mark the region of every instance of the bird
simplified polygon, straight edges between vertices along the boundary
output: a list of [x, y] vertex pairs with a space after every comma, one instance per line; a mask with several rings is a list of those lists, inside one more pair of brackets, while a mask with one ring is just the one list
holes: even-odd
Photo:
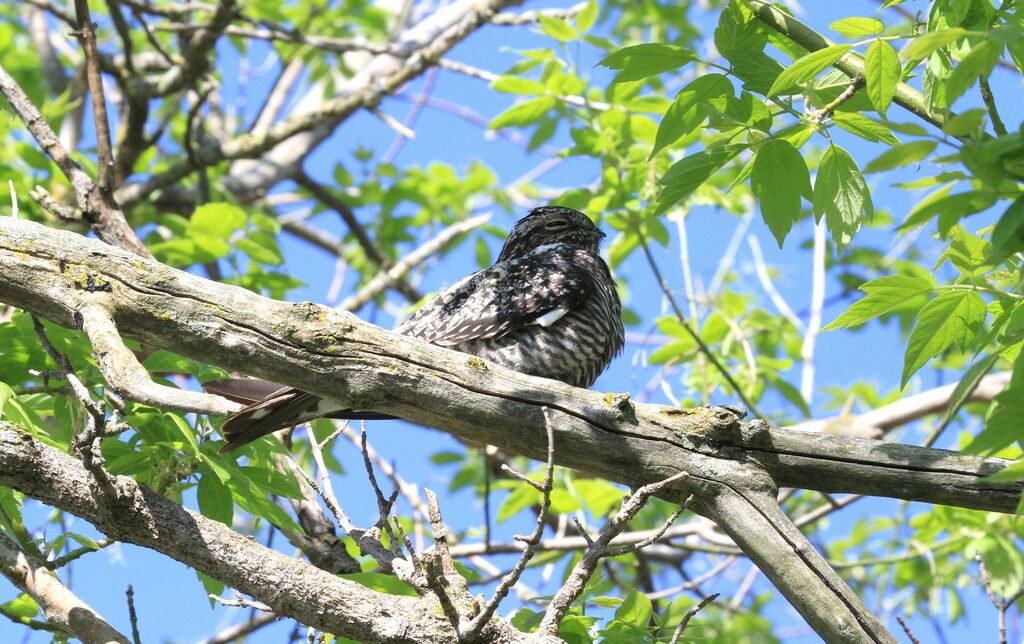
[[[604, 234], [586, 214], [570, 208], [549, 205], [535, 208], [513, 226], [495, 262], [449, 286], [416, 311], [409, 319], [395, 328], [394, 332], [478, 357], [486, 361], [521, 373], [557, 380], [578, 387], [589, 388], [623, 348], [624, 338], [620, 299], [610, 269], [598, 252]], [[220, 429], [226, 442], [221, 452], [227, 452], [267, 434], [321, 417], [354, 419], [393, 418], [383, 414], [349, 410], [332, 401], [293, 388], [255, 379], [231, 379], [203, 384], [207, 390], [249, 404], [226, 421]], [[239, 392], [242, 382], [248, 393]]]

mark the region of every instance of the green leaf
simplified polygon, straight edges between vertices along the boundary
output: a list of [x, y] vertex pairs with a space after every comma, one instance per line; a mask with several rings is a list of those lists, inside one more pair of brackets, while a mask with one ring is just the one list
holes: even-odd
[[[209, 595], [220, 595], [223, 591], [225, 587], [224, 583], [206, 575], [202, 572], [196, 571], [196, 574], [202, 585], [206, 594]], [[211, 598], [209, 600], [211, 608], [216, 604], [215, 600]]]
[[442, 452], [437, 452], [431, 455], [429, 459], [434, 464], [442, 465], [462, 462], [465, 457], [465, 454], [457, 452], [447, 451], [440, 451]]
[[163, 417], [170, 420], [175, 429], [177, 429], [179, 434], [190, 447], [194, 455], [198, 456], [200, 452], [196, 436], [196, 431], [180, 414], [173, 412], [164, 412]]
[[547, 88], [541, 82], [512, 75], [503, 75], [494, 80], [491, 84], [491, 88], [498, 92], [529, 95], [544, 94]]
[[947, 119], [943, 124], [942, 128], [943, 132], [954, 136], [977, 135], [981, 133], [987, 112], [985, 108], [977, 108], [967, 110]]
[[868, 295], [852, 305], [834, 321], [822, 329], [822, 331], [859, 326], [872, 319], [890, 312], [906, 305], [918, 296], [931, 292], [935, 286], [932, 279], [900, 275], [893, 275], [879, 278], [861, 285], [860, 289]]
[[891, 149], [887, 150], [867, 164], [864, 170], [865, 173], [874, 173], [893, 169], [917, 162], [925, 158], [935, 149], [937, 142], [932, 140], [919, 140], [893, 146]]
[[1014, 462], [995, 473], [985, 477], [983, 480], [986, 482], [999, 483], [1008, 483], [1024, 479], [1024, 460]]
[[529, 125], [543, 118], [557, 103], [555, 98], [547, 96], [540, 96], [514, 105], [495, 117], [488, 125], [488, 129], [497, 129], [508, 127]]
[[915, 39], [911, 43], [903, 52], [905, 58], [909, 60], [920, 60], [925, 58], [938, 49], [947, 45], [967, 35], [969, 31], [959, 28], [949, 28], [925, 33]]
[[729, 144], [705, 150], [684, 158], [674, 164], [660, 180], [664, 187], [659, 195], [658, 212], [663, 212], [673, 205], [689, 196], [709, 178], [730, 160], [747, 147], [745, 144]]
[[813, 197], [814, 212], [818, 222], [824, 214], [830, 232], [839, 252], [849, 243], [860, 226], [862, 213], [868, 216], [873, 214], [870, 192], [854, 160], [844, 149], [832, 143], [823, 155], [815, 182]]
[[246, 220], [246, 213], [240, 208], [232, 204], [223, 202], [215, 202], [202, 205], [195, 209], [189, 221], [187, 228], [188, 236], [196, 240], [210, 239], [226, 241], [232, 233], [244, 227]]
[[747, 4], [743, 2], [734, 1], [726, 4], [721, 13], [718, 24], [714, 33], [714, 41], [716, 49], [728, 60], [734, 64], [741, 59], [754, 53], [761, 54], [768, 40], [766, 32]]
[[788, 141], [781, 139], [772, 139], [762, 144], [754, 158], [751, 176], [751, 189], [758, 198], [762, 216], [781, 248], [786, 236], [801, 214], [801, 195], [812, 195], [809, 172], [802, 156]]
[[991, 242], [994, 250], [1002, 256], [1007, 255], [1024, 250], [1024, 195], [1014, 201], [1000, 217], [992, 233]]
[[835, 112], [832, 117], [835, 123], [843, 129], [868, 141], [888, 143], [890, 145], [898, 145], [899, 141], [886, 126], [862, 114], [854, 112]]
[[270, 266], [280, 266], [284, 260], [275, 235], [265, 230], [251, 230], [245, 238], [239, 239], [236, 243], [237, 248], [250, 257], [253, 261]]
[[23, 620], [28, 621], [40, 614], [40, 607], [32, 597], [24, 592], [14, 599], [4, 603], [0, 606], [5, 617], [17, 620]]
[[653, 611], [651, 601], [642, 593], [634, 589], [625, 597], [622, 603], [615, 612], [614, 618], [639, 627], [645, 627], [649, 624]]
[[1024, 391], [1012, 383], [994, 398], [995, 405], [985, 422], [985, 428], [962, 450], [968, 454], [992, 454], [1013, 444], [1020, 440], [1021, 432], [1021, 418], [1024, 418]]
[[599, 6], [596, 0], [588, 0], [586, 5], [576, 18], [576, 29], [581, 33], [587, 32], [595, 23], [599, 13]]
[[882, 21], [875, 18], [857, 17], [850, 17], [833, 22], [829, 26], [832, 30], [845, 36], [852, 39], [859, 38], [879, 33], [885, 30], [885, 25]]
[[1002, 43], [998, 44], [992, 40], [985, 40], [972, 47], [969, 53], [959, 62], [945, 83], [946, 92], [945, 97], [947, 107], [951, 107], [957, 99], [964, 94], [969, 87], [975, 83], [979, 77], [987, 77], [998, 60], [1003, 48]]
[[886, 41], [877, 41], [868, 48], [865, 58], [865, 70], [866, 92], [872, 104], [878, 113], [884, 116], [895, 94], [902, 70], [899, 56], [893, 47]]
[[777, 77], [766, 95], [770, 96], [793, 92], [789, 91], [802, 83], [812, 80], [816, 75], [831, 65], [849, 51], [851, 45], [845, 44], [826, 47], [808, 54], [796, 60]]
[[981, 379], [985, 377], [1000, 358], [999, 353], [994, 353], [976, 362], [967, 370], [950, 395], [942, 421], [942, 425], [948, 425], [952, 420], [957, 412], [969, 399], [969, 393], [973, 393]]
[[518, 484], [504, 500], [499, 509], [497, 519], [498, 523], [503, 522], [516, 514], [523, 509], [540, 503], [542, 499], [540, 492], [531, 486], [526, 484]]
[[205, 516], [220, 522], [230, 527], [233, 520], [233, 499], [230, 489], [212, 472], [204, 470], [197, 486], [197, 499], [201, 513]]
[[566, 21], [562, 19], [541, 14], [539, 18], [542, 33], [563, 42], [565, 42], [577, 39], [579, 35], [575, 28]]
[[692, 132], [704, 118], [703, 112], [698, 112], [696, 119], [693, 115], [695, 109], [708, 99], [731, 95], [733, 87], [726, 76], [719, 74], [708, 74], [698, 77], [678, 92], [660, 124], [650, 158], [665, 147], [673, 143], [681, 137]]
[[620, 71], [611, 83], [619, 83], [639, 80], [679, 68], [697, 59], [693, 53], [679, 46], [657, 43], [650, 43], [626, 47], [604, 58], [599, 65]]
[[482, 237], [477, 237], [475, 244], [475, 255], [478, 266], [483, 267], [489, 266], [492, 263], [490, 250]]
[[940, 230], [943, 235], [962, 217], [979, 212], [991, 206], [996, 198], [988, 191], [969, 191], [948, 195], [952, 185], [937, 190], [919, 203], [897, 229], [903, 231], [924, 224], [937, 215], [940, 221]]
[[360, 572], [339, 575], [341, 578], [353, 581], [373, 590], [394, 595], [400, 595], [418, 597], [418, 594], [414, 588], [399, 579], [393, 575], [389, 574], [374, 572]]
[[901, 389], [905, 387], [911, 376], [933, 358], [943, 353], [953, 341], [972, 337], [984, 321], [986, 310], [984, 300], [972, 290], [949, 290], [941, 293], [922, 307], [918, 315], [917, 321], [909, 339], [905, 354], [903, 373], [901, 379]]

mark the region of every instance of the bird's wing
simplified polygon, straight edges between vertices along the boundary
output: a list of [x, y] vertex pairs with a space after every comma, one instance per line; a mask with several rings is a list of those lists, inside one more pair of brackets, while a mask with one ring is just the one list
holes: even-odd
[[552, 325], [588, 296], [593, 287], [587, 272], [558, 252], [548, 251], [501, 262], [467, 277], [444, 291], [395, 330], [400, 333], [442, 346], [453, 346], [467, 341], [497, 337], [529, 324]]

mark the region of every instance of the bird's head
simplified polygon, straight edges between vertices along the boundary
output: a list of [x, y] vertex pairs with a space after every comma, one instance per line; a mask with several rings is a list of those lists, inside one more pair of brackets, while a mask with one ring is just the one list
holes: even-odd
[[597, 252], [600, 241], [605, 235], [585, 214], [570, 208], [551, 206], [543, 206], [532, 210], [513, 226], [499, 256], [498, 261], [504, 261], [529, 254], [539, 247], [555, 244], [563, 244], [571, 248]]

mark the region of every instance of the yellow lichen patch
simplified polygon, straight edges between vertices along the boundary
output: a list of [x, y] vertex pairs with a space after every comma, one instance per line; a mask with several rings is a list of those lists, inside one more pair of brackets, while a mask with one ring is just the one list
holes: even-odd
[[487, 365], [485, 361], [480, 358], [476, 356], [471, 356], [467, 361], [467, 366], [478, 371], [482, 372], [487, 371]]
[[701, 408], [678, 408], [664, 407], [660, 409], [661, 413], [668, 415], [692, 415], [701, 411]]
[[606, 406], [620, 408], [628, 404], [630, 399], [630, 394], [627, 392], [611, 392], [604, 394], [603, 401]]
[[104, 276], [79, 265], [75, 265], [70, 268], [67, 273], [72, 282], [77, 288], [92, 292], [103, 291], [108, 292], [113, 290], [112, 283]]

